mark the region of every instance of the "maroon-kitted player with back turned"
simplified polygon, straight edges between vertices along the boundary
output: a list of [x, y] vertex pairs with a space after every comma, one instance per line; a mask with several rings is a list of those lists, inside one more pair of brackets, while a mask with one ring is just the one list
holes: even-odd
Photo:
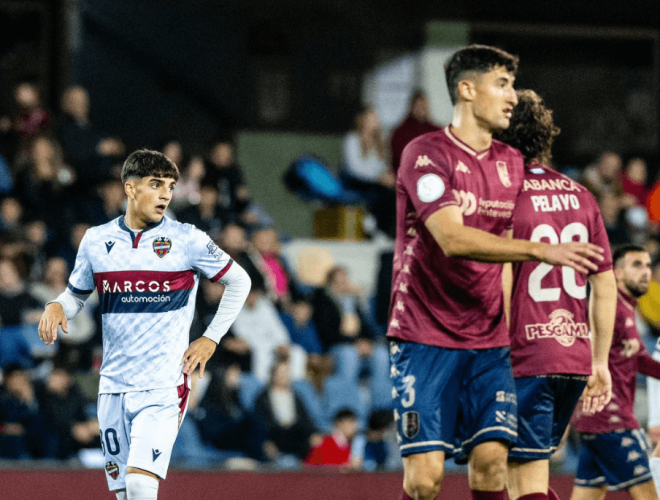
[[571, 267], [584, 274], [599, 267], [589, 260], [602, 261], [602, 247], [580, 242], [557, 244], [510, 239], [512, 213], [523, 183], [524, 165], [520, 152], [492, 138], [493, 131], [507, 128], [517, 99], [513, 86], [518, 58], [496, 48], [476, 45], [457, 51], [445, 65], [447, 84], [455, 110], [451, 126], [413, 139], [404, 150], [397, 180], [397, 230], [393, 270], [393, 283], [388, 330], [395, 413], [404, 465], [403, 499], [434, 500], [440, 489], [446, 455], [470, 462], [468, 478], [474, 500], [503, 500], [508, 447], [516, 441], [516, 402], [509, 352], [509, 338], [503, 303], [501, 262], [532, 260]]
[[[568, 267], [553, 267], [543, 263], [517, 262], [512, 265], [513, 273], [510, 321], [511, 353], [518, 405], [518, 440], [509, 453], [509, 469], [508, 492], [511, 500], [547, 500], [549, 496], [549, 459], [559, 444], [590, 374], [609, 384], [607, 361], [612, 335], [617, 294], [608, 239], [597, 202], [586, 188], [548, 167], [553, 139], [560, 131], [554, 124], [552, 113], [537, 94], [530, 90], [520, 90], [510, 127], [495, 136], [520, 150], [525, 158], [526, 168], [522, 191], [517, 201], [513, 216], [513, 237], [550, 243], [573, 241], [591, 242], [606, 249], [604, 260], [598, 262], [598, 268], [587, 277]], [[589, 336], [591, 330], [594, 350], [593, 366]], [[591, 287], [590, 302], [587, 296], [587, 278]], [[595, 406], [602, 407], [608, 396]], [[592, 401], [587, 399], [588, 408], [591, 412]]]

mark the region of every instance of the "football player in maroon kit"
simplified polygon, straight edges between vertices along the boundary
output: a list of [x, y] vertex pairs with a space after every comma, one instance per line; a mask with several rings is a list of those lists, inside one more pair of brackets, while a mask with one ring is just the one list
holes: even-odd
[[468, 478], [474, 500], [503, 500], [508, 449], [517, 438], [516, 398], [509, 352], [509, 336], [504, 313], [501, 262], [533, 260], [572, 268], [581, 273], [596, 271], [604, 249], [584, 241], [559, 244], [511, 239], [512, 212], [523, 183], [524, 167], [522, 153], [492, 138], [493, 131], [507, 128], [518, 98], [513, 87], [518, 59], [497, 48], [475, 45], [457, 51], [445, 64], [447, 83], [455, 111], [451, 126], [413, 139], [404, 149], [397, 180], [397, 227], [389, 324], [390, 350], [394, 408], [404, 466], [402, 499], [431, 500], [438, 494], [444, 472], [444, 459], [453, 455], [458, 462], [469, 462]]
[[636, 300], [648, 291], [651, 275], [651, 259], [649, 253], [638, 245], [626, 245], [613, 250], [614, 269], [618, 290], [614, 335], [609, 356], [609, 368], [613, 381], [612, 399], [602, 412], [590, 416], [577, 414], [574, 427], [580, 433], [582, 444], [575, 484], [571, 500], [602, 500], [608, 491], [627, 490], [634, 500], [658, 500], [649, 465], [650, 443], [637, 422], [633, 411], [637, 376], [638, 372], [656, 379], [660, 378], [660, 363], [652, 358], [645, 349], [636, 326], [635, 312]]
[[[517, 262], [504, 268], [513, 272], [510, 316], [511, 354], [518, 404], [518, 440], [509, 453], [509, 469], [508, 492], [511, 500], [547, 500], [549, 496], [549, 459], [559, 444], [589, 377], [593, 373], [593, 382], [611, 387], [607, 360], [613, 332], [617, 293], [607, 235], [597, 202], [586, 188], [548, 167], [553, 139], [560, 131], [554, 124], [552, 113], [537, 94], [530, 90], [520, 90], [509, 128], [496, 134], [497, 138], [523, 152], [526, 167], [522, 190], [513, 213], [513, 237], [553, 243], [577, 240], [594, 243], [606, 249], [604, 260], [598, 262], [598, 269], [585, 276], [568, 267], [553, 267], [543, 263]], [[607, 397], [602, 401], [585, 400], [588, 412], [604, 407]], [[590, 330], [593, 336], [593, 366], [591, 344], [589, 338]], [[591, 295], [587, 297], [587, 278], [591, 287]]]

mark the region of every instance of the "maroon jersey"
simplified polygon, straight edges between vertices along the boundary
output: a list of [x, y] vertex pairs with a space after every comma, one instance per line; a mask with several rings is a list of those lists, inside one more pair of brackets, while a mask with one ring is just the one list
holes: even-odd
[[[514, 376], [519, 377], [553, 374], [591, 375], [591, 353], [588, 322], [587, 277], [566, 266], [554, 267], [545, 263], [527, 261], [513, 263], [513, 287], [511, 305], [511, 351]], [[516, 203], [513, 219], [514, 238], [554, 244], [574, 241], [591, 242], [605, 249], [605, 260], [598, 262], [598, 273], [610, 270], [612, 265], [609, 241], [596, 200], [587, 189], [564, 175], [538, 164], [526, 167], [522, 192]]]
[[636, 302], [634, 298], [619, 292], [613, 340], [608, 362], [613, 384], [613, 392], [611, 401], [604, 410], [592, 416], [582, 415], [579, 408], [574, 419], [574, 426], [578, 432], [589, 433], [606, 433], [623, 429], [638, 429], [639, 425], [633, 411], [635, 396], [637, 372], [660, 379], [660, 363], [652, 359], [646, 350], [637, 330], [634, 309]]
[[501, 282], [501, 265], [447, 257], [423, 223], [430, 215], [447, 206], [456, 205], [462, 209], [464, 224], [500, 236], [510, 229], [513, 209], [523, 181], [524, 167], [520, 152], [496, 140], [488, 150], [477, 152], [456, 138], [448, 127], [437, 132], [425, 134], [411, 141], [404, 150], [397, 180], [397, 230], [393, 269], [393, 279], [388, 336], [418, 343], [458, 349], [484, 349], [509, 345], [508, 331], [505, 323]]

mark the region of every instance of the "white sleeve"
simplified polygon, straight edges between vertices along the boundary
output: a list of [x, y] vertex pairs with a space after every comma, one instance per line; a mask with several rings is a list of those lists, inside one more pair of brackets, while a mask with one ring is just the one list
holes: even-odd
[[244, 304], [251, 287], [251, 281], [248, 275], [242, 267], [234, 262], [223, 276], [218, 280], [226, 286], [217, 310], [217, 312], [204, 334], [204, 336], [218, 343], [222, 337], [226, 334], [229, 328], [235, 320], [242, 308]]
[[87, 300], [92, 293], [84, 294], [79, 294], [75, 293], [68, 288], [55, 299], [47, 303], [46, 305], [56, 302], [62, 305], [63, 310], [67, 320], [73, 319], [82, 309], [86, 300]]

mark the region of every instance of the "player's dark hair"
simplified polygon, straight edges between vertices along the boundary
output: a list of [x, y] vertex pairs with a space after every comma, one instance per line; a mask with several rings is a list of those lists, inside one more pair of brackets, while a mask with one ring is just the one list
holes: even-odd
[[356, 412], [349, 408], [342, 408], [335, 413], [333, 420], [333, 424], [336, 424], [344, 420], [356, 420], [357, 416]]
[[141, 178], [151, 176], [156, 177], [171, 178], [178, 182], [179, 176], [179, 170], [172, 160], [160, 152], [146, 149], [139, 149], [130, 154], [123, 164], [121, 176], [123, 183], [127, 182], [130, 178], [135, 177]]
[[647, 252], [647, 250], [640, 245], [632, 244], [623, 244], [614, 248], [612, 252], [612, 261], [615, 268], [618, 264], [628, 253]]
[[546, 164], [550, 161], [552, 145], [555, 137], [560, 134], [560, 128], [554, 125], [553, 112], [545, 106], [542, 98], [532, 90], [527, 89], [517, 91], [518, 103], [514, 109], [509, 127], [495, 132], [494, 137], [521, 151], [526, 164], [535, 160]]
[[472, 72], [477, 73], [486, 73], [497, 67], [504, 67], [509, 72], [515, 75], [518, 67], [519, 58], [499, 48], [485, 45], [474, 44], [460, 50], [455, 53], [446, 61], [444, 66], [447, 85], [451, 100], [453, 106], [458, 102], [458, 90], [457, 88], [459, 81], [465, 78], [466, 73]]

